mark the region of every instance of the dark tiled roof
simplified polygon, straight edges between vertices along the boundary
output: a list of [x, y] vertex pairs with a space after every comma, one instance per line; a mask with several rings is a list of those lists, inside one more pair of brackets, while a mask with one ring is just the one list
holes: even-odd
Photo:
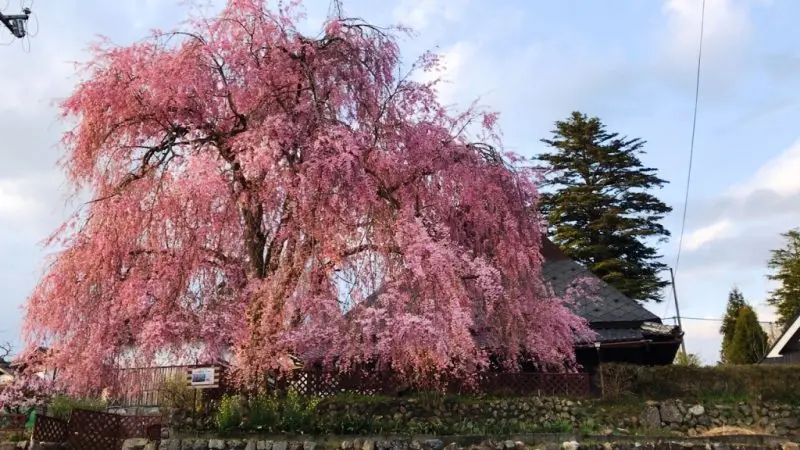
[[622, 328], [612, 328], [608, 329], [604, 328], [594, 330], [597, 334], [593, 342], [608, 342], [631, 341], [643, 340], [658, 337], [664, 337], [673, 336], [677, 337], [679, 331], [676, 326], [647, 323], [647, 322], [638, 327]]
[[590, 277], [594, 281], [588, 286], [592, 295], [576, 297], [576, 313], [592, 323], [605, 322], [635, 322], [650, 321], [661, 322], [658, 317], [633, 300], [623, 294], [610, 285], [598, 279], [588, 270], [578, 263], [568, 259], [550, 258], [546, 254], [546, 259], [543, 265], [542, 274], [544, 281], [550, 284], [557, 295], [564, 295], [569, 288], [575, 286], [583, 278]]
[[597, 336], [594, 342], [611, 342], [618, 341], [641, 340], [645, 337], [640, 329], [600, 329], [596, 330]]

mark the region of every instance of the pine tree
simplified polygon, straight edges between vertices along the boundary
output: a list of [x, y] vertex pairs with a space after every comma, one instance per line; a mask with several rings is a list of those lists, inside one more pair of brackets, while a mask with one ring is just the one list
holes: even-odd
[[722, 335], [722, 345], [720, 353], [720, 362], [724, 364], [728, 363], [730, 346], [734, 336], [736, 322], [741, 308], [748, 306], [741, 292], [736, 286], [729, 293], [725, 316], [723, 317], [720, 332]]
[[770, 292], [767, 303], [776, 308], [778, 316], [778, 324], [783, 331], [800, 313], [800, 228], [795, 228], [781, 235], [785, 240], [785, 246], [780, 249], [773, 250], [767, 267], [774, 272], [767, 277], [772, 281], [776, 281], [780, 284], [776, 289]]
[[760, 324], [753, 308], [748, 305], [740, 308], [736, 321], [733, 337], [728, 354], [728, 364], [753, 364], [759, 362], [765, 354], [767, 349], [767, 336]]
[[579, 112], [574, 112], [566, 121], [556, 121], [552, 139], [541, 139], [553, 149], [536, 157], [548, 170], [542, 184], [544, 188], [540, 201], [541, 211], [548, 221], [553, 240], [573, 259], [583, 264], [596, 275], [633, 299], [641, 301], [661, 301], [661, 290], [669, 284], [658, 276], [664, 267], [654, 243], [666, 241], [670, 233], [659, 223], [672, 209], [650, 192], [668, 183], [656, 175], [656, 169], [644, 167], [639, 157], [643, 152], [644, 141], [638, 138], [628, 138], [608, 131], [597, 117], [590, 118]]

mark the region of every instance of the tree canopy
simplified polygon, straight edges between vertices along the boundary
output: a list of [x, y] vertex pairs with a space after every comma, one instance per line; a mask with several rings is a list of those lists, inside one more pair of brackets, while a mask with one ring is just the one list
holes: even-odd
[[736, 323], [741, 309], [748, 305], [741, 292], [738, 288], [734, 287], [729, 293], [728, 300], [726, 308], [726, 312], [722, 320], [720, 331], [722, 335], [722, 344], [720, 354], [720, 362], [724, 364], [728, 362], [729, 358], [729, 354], [734, 335]]
[[209, 361], [231, 348], [237, 375], [246, 380], [270, 370], [289, 370], [291, 355], [344, 371], [367, 360], [406, 377], [434, 373], [462, 376], [487, 367], [490, 352], [512, 369], [523, 351], [544, 367], [562, 367], [574, 360], [573, 340], [591, 334], [585, 322], [570, 311], [570, 298], [555, 297], [542, 280], [534, 169], [518, 165], [522, 158], [503, 152], [496, 127], [497, 114], [471, 109], [454, 113], [436, 100], [437, 82], [414, 82], [413, 70], [432, 71], [439, 67], [436, 55], [424, 54], [410, 71], [403, 72], [394, 29], [382, 29], [357, 19], [331, 17], [318, 38], [305, 37], [295, 28], [297, 9], [268, 10], [263, 0], [231, 0], [217, 18], [192, 21], [179, 33], [159, 33], [124, 48], [102, 42], [95, 47], [81, 83], [62, 104], [63, 115], [78, 125], [63, 137], [63, 167], [74, 190], [89, 190], [94, 198], [47, 241], [59, 248], [26, 304], [24, 335], [29, 346], [46, 345], [52, 350], [43, 364], [59, 368], [59, 379], [70, 391], [81, 392], [114, 384], [114, 366], [131, 361], [149, 363], [157, 353], [181, 354], [199, 347], [201, 361]]
[[787, 231], [781, 235], [784, 239], [785, 243], [783, 248], [773, 250], [767, 267], [773, 272], [768, 275], [769, 280], [777, 282], [779, 286], [771, 292], [766, 302], [776, 309], [778, 317], [777, 321], [781, 329], [785, 329], [800, 313], [800, 227]]
[[553, 151], [541, 153], [536, 159], [548, 170], [541, 186], [552, 188], [541, 193], [540, 208], [547, 220], [554, 241], [573, 259], [583, 264], [596, 275], [633, 299], [641, 301], [661, 301], [661, 290], [669, 284], [658, 276], [666, 267], [661, 261], [655, 243], [665, 241], [671, 233], [659, 223], [673, 209], [655, 197], [652, 191], [661, 187], [667, 182], [658, 177], [655, 169], [644, 167], [639, 157], [646, 142], [638, 138], [628, 138], [606, 130], [606, 126], [596, 117], [590, 118], [578, 111], [565, 120], [556, 122], [551, 139], [542, 139]]

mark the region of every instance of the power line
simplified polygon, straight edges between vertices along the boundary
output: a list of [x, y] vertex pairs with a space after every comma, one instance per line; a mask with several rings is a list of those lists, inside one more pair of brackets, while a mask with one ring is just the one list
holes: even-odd
[[700, 39], [699, 44], [695, 84], [695, 94], [689, 157], [683, 209], [680, 232], [679, 243], [674, 267], [674, 271], [677, 272], [679, 268], [680, 259], [688, 209], [688, 204], [692, 173], [694, 149], [695, 143], [697, 116], [699, 101], [699, 95], [702, 55], [702, 49], [704, 33], [705, 0], [703, 0], [701, 9]]
[[[723, 322], [725, 319], [713, 318], [686, 317], [681, 316], [681, 320], [709, 321], [716, 322]], [[773, 325], [777, 322], [763, 321], [758, 321], [758, 323], [763, 324], [769, 325]], [[673, 321], [677, 319], [677, 317], [674, 316], [662, 318], [662, 320], [673, 320]]]
[[[699, 103], [700, 75], [701, 75], [702, 51], [704, 35], [705, 5], [707, 1], [703, 0], [701, 7], [700, 31], [695, 82], [695, 91], [689, 156], [683, 208], [677, 253], [673, 272], [678, 273], [679, 267], [688, 209], [688, 204], [692, 175], [694, 150], [696, 133], [697, 115]], [[669, 310], [669, 303], [667, 303], [665, 310], [665, 316]]]

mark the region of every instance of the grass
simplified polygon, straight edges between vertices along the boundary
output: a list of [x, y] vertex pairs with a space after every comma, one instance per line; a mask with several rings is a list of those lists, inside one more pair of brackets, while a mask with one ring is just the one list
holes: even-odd
[[[280, 398], [268, 393], [248, 398], [229, 398], [222, 401], [218, 410], [209, 417], [212, 427], [223, 433], [289, 433], [323, 435], [328, 434], [347, 435], [392, 434], [482, 435], [491, 436], [544, 433], [571, 433], [575, 430], [570, 422], [557, 420], [544, 422], [520, 405], [536, 398], [506, 397], [482, 397], [447, 395], [435, 392], [429, 392], [403, 398], [344, 393], [322, 399], [305, 397], [292, 393]], [[595, 434], [602, 429], [615, 429], [614, 423], [629, 429], [625, 432], [642, 432], [632, 419], [640, 415], [645, 405], [644, 400], [630, 396], [624, 396], [614, 399], [574, 399], [581, 402], [572, 411], [581, 433], [585, 435]], [[698, 403], [707, 405], [748, 403], [753, 400], [747, 396], [731, 395], [706, 395], [700, 398], [682, 401], [687, 406]], [[512, 413], [513, 409], [496, 417], [500, 402], [509, 404], [509, 408], [521, 408], [520, 414]]]
[[98, 411], [103, 411], [107, 408], [107, 403], [101, 399], [93, 398], [74, 398], [62, 395], [58, 395], [53, 398], [48, 409], [49, 413], [54, 417], [64, 420], [68, 419], [73, 409], [80, 409]]

